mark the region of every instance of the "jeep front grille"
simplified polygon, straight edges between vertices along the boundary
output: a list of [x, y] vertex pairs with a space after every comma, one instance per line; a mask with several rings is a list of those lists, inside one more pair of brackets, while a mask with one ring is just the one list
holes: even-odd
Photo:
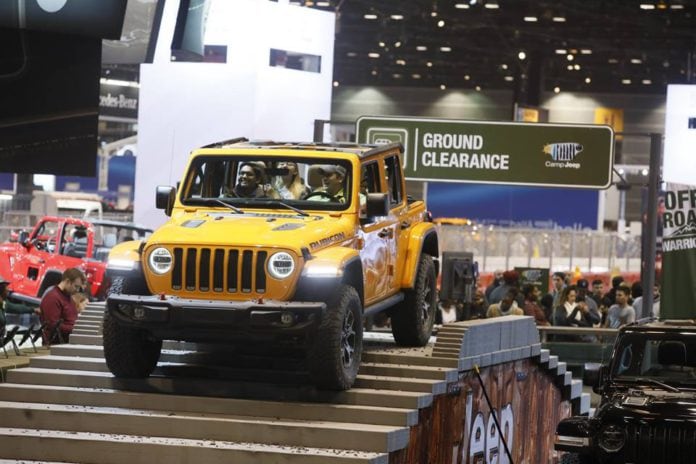
[[633, 423], [628, 425], [627, 430], [624, 462], [637, 463], [648, 463], [691, 464], [696, 462], [696, 427], [683, 423], [676, 422], [668, 424], [650, 425]]
[[266, 292], [266, 262], [268, 255], [267, 251], [212, 248], [183, 248], [177, 247], [173, 249], [174, 261], [171, 277], [171, 288], [176, 291], [199, 292], [236, 293], [257, 293], [261, 294]]

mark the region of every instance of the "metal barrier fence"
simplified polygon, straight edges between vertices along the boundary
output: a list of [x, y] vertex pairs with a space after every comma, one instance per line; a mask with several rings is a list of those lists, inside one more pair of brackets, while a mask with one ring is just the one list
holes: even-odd
[[441, 251], [472, 251], [481, 272], [491, 272], [497, 269], [511, 269], [515, 267], [538, 267], [564, 271], [578, 268], [582, 272], [605, 272], [618, 269], [623, 272], [640, 272], [641, 250], [641, 236], [592, 231], [521, 229], [498, 228], [490, 226], [438, 225]]

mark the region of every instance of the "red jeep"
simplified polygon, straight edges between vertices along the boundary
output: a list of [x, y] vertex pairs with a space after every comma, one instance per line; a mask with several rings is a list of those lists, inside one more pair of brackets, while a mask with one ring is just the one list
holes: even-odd
[[108, 288], [104, 281], [104, 277], [109, 250], [118, 242], [144, 238], [150, 234], [152, 230], [130, 223], [102, 220], [93, 220], [89, 221], [72, 218], [46, 216], [39, 221], [30, 234], [21, 232], [17, 242], [0, 244], [0, 274], [13, 283], [9, 286], [13, 292], [33, 297], [41, 297], [47, 288], [58, 283], [64, 270], [73, 267], [79, 267], [85, 272], [88, 282], [89, 298], [101, 300], [105, 299]]

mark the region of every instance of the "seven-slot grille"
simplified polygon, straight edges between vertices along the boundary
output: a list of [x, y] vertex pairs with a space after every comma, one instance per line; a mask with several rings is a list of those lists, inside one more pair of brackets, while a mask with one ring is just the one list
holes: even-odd
[[266, 289], [266, 262], [269, 252], [255, 250], [212, 248], [177, 247], [173, 249], [174, 262], [171, 277], [171, 286], [175, 290], [227, 293], [264, 293]]
[[696, 428], [674, 422], [676, 423], [669, 424], [650, 425], [628, 424], [625, 449], [625, 463], [656, 463], [660, 462], [674, 464], [696, 463]]

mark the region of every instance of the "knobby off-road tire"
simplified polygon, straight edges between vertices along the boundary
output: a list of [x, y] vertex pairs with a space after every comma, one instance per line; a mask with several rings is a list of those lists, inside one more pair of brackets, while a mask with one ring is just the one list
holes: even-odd
[[406, 291], [404, 301], [395, 307], [391, 313], [392, 332], [397, 344], [403, 346], [422, 346], [426, 345], [431, 335], [437, 307], [436, 292], [436, 277], [435, 268], [432, 257], [424, 254], [420, 257], [414, 288]]
[[596, 461], [589, 456], [586, 456], [576, 453], [565, 452], [562, 456], [561, 454], [560, 464], [594, 464]]
[[[118, 378], [144, 378], [149, 376], [156, 367], [161, 351], [162, 341], [151, 336], [148, 331], [121, 325], [107, 310], [104, 314], [103, 327], [103, 341], [104, 355], [108, 369]], [[131, 291], [125, 277], [115, 277], [108, 292], [109, 295], [126, 294]], [[132, 292], [138, 294], [142, 292]]]
[[320, 389], [337, 390], [346, 390], [352, 386], [357, 375], [361, 359], [363, 330], [361, 304], [359, 296], [354, 288], [346, 285], [341, 285], [338, 289], [334, 298], [327, 303], [327, 309], [314, 337], [313, 343], [308, 354], [308, 364], [310, 375], [314, 384]]

